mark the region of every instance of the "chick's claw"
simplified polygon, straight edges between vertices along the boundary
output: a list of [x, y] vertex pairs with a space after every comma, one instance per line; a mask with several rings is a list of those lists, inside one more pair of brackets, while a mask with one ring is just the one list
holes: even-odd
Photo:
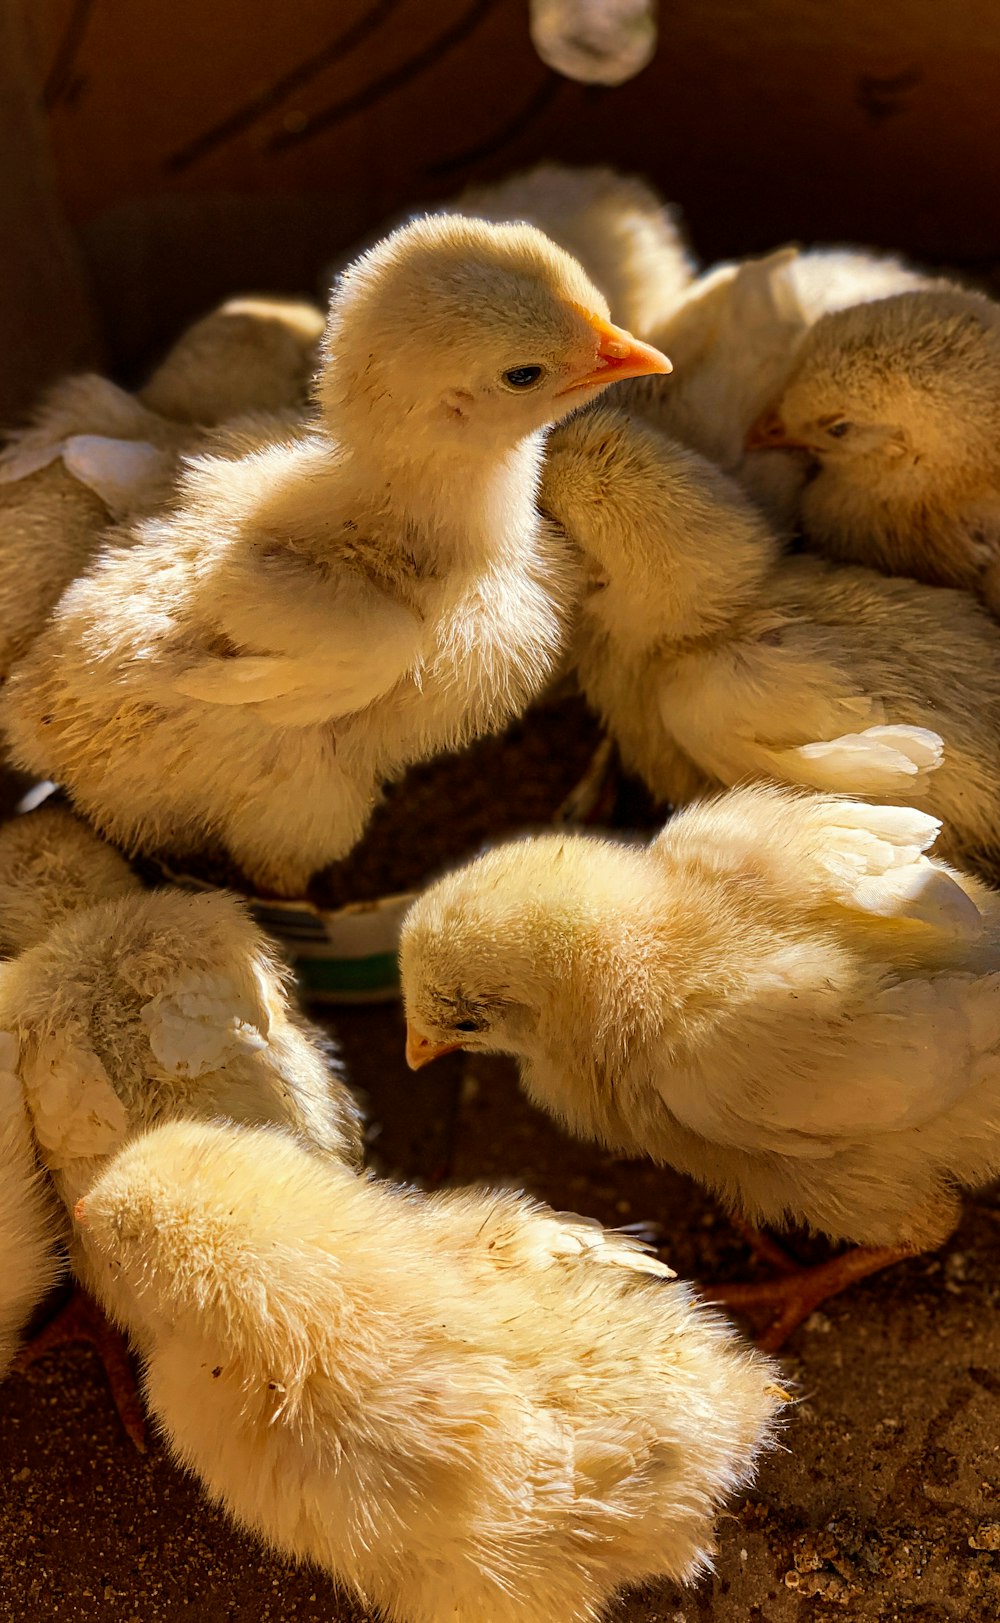
[[734, 1313], [751, 1317], [770, 1315], [770, 1323], [756, 1338], [756, 1345], [764, 1352], [775, 1353], [781, 1349], [796, 1329], [824, 1302], [866, 1278], [912, 1256], [913, 1251], [903, 1247], [866, 1248], [857, 1247], [810, 1268], [787, 1267], [777, 1278], [756, 1283], [724, 1285], [703, 1289], [701, 1293], [705, 1299]]
[[12, 1367], [16, 1372], [24, 1373], [49, 1353], [70, 1345], [87, 1344], [94, 1349], [101, 1362], [121, 1424], [138, 1453], [147, 1453], [146, 1423], [135, 1375], [124, 1337], [116, 1331], [90, 1297], [76, 1289], [68, 1302], [21, 1350]]

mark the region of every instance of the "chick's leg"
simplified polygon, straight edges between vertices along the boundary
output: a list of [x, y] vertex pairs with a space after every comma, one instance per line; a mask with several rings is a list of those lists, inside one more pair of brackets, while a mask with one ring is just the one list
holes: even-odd
[[761, 1350], [774, 1353], [779, 1350], [793, 1332], [822, 1303], [866, 1278], [914, 1255], [913, 1247], [858, 1248], [844, 1252], [826, 1262], [807, 1268], [784, 1268], [777, 1278], [752, 1284], [723, 1285], [702, 1290], [704, 1298], [733, 1312], [754, 1317], [765, 1313], [771, 1322], [756, 1341]]
[[147, 1448], [145, 1418], [134, 1372], [124, 1337], [114, 1329], [93, 1300], [77, 1287], [65, 1305], [20, 1351], [12, 1367], [16, 1371], [22, 1373], [51, 1352], [69, 1345], [87, 1344], [93, 1347], [101, 1361], [122, 1426], [138, 1452], [145, 1455]]

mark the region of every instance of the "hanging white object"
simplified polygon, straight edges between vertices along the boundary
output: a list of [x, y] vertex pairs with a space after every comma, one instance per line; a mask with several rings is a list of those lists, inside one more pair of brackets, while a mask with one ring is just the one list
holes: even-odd
[[621, 84], [639, 73], [651, 60], [656, 48], [658, 0], [530, 0], [530, 33], [539, 56], [549, 67], [578, 82], [611, 86]]

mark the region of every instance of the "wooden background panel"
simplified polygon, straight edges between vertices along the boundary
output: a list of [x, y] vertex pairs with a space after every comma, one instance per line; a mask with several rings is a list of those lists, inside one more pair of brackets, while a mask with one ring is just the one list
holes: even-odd
[[301, 287], [312, 284], [323, 261], [400, 206], [448, 194], [465, 182], [549, 155], [579, 160], [609, 159], [650, 173], [682, 207], [705, 257], [765, 247], [789, 238], [874, 241], [935, 260], [1000, 259], [1000, 140], [1000, 5], [982, 0], [662, 0], [660, 49], [651, 67], [620, 90], [585, 88], [560, 79], [539, 62], [530, 43], [523, 0], [237, 0], [15, 0], [31, 27], [36, 71], [43, 84], [58, 185], [68, 216], [80, 233], [117, 357], [128, 363], [221, 292], [238, 285]]

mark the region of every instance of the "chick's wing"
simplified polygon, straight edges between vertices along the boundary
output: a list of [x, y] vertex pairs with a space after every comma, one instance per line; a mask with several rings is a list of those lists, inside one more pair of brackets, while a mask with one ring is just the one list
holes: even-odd
[[852, 678], [846, 660], [843, 665], [828, 656], [809, 626], [776, 622], [762, 627], [759, 633], [681, 662], [665, 682], [660, 697], [661, 714], [670, 733], [701, 769], [727, 784], [760, 775], [829, 792], [892, 795], [908, 800], [922, 793], [926, 776], [940, 764], [944, 748], [937, 734], [925, 728], [892, 722], [881, 700]]
[[[671, 1110], [690, 1127], [714, 1141], [757, 1152], [771, 1151], [795, 1157], [821, 1158], [874, 1136], [920, 1128], [965, 1102], [969, 1109], [980, 1086], [995, 1091], [1000, 1070], [1000, 975], [944, 974], [931, 978], [907, 980], [884, 988], [861, 1013], [827, 1015], [822, 994], [812, 1003], [775, 982], [733, 1030], [731, 1054], [686, 1080], [671, 1078], [664, 1088]], [[774, 1020], [773, 1063], [757, 1069], [746, 1064], [747, 1026]]]
[[276, 580], [272, 573], [258, 582], [245, 582], [245, 602], [221, 601], [219, 609], [225, 652], [194, 660], [174, 678], [175, 693], [213, 705], [252, 706], [259, 717], [275, 727], [316, 725], [362, 710], [394, 685], [416, 659], [423, 625], [418, 615], [363, 576], [345, 572], [336, 580], [309, 590], [290, 579]]

